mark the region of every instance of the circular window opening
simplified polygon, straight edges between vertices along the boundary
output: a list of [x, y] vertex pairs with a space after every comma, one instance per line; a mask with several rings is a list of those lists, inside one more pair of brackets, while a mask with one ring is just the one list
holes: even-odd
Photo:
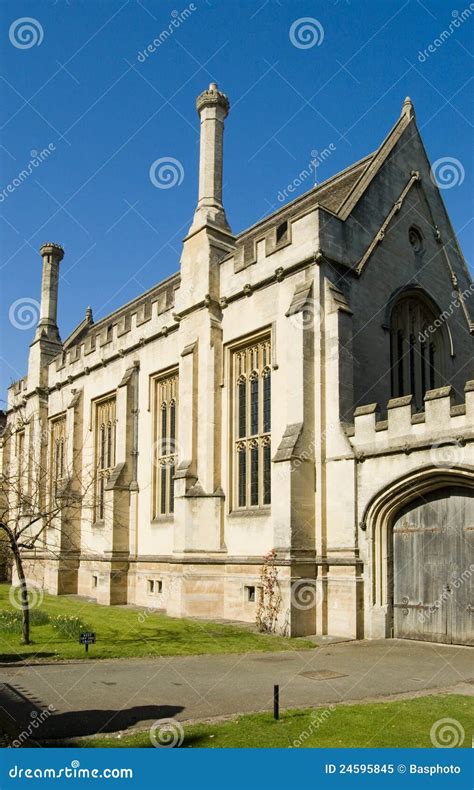
[[421, 252], [423, 248], [423, 238], [419, 230], [412, 226], [409, 230], [408, 236], [409, 242], [413, 249], [415, 253]]

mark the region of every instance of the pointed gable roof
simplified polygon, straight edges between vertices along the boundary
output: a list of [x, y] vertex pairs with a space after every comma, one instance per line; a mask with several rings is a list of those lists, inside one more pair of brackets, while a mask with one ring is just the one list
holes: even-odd
[[356, 204], [382, 166], [404, 132], [415, 116], [413, 105], [410, 98], [408, 96], [404, 102], [401, 114], [398, 120], [373, 156], [367, 166], [358, 179], [347, 193], [335, 212], [343, 220], [347, 219]]

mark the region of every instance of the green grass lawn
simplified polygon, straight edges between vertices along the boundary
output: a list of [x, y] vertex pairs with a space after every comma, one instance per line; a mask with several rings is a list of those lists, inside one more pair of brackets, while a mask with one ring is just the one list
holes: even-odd
[[[282, 712], [280, 720], [276, 722], [270, 713], [247, 715], [214, 724], [205, 723], [184, 726], [184, 737], [182, 747], [236, 748], [249, 747], [277, 747], [290, 748], [313, 747], [339, 748], [344, 747], [405, 747], [409, 748], [432, 747], [430, 732], [435, 722], [444, 718], [455, 719], [463, 728], [465, 735], [462, 745], [470, 748], [474, 719], [472, 698], [460, 695], [443, 695], [422, 697], [409, 700], [337, 706], [332, 710], [325, 708]], [[130, 735], [125, 735], [119, 739], [108, 737], [84, 739], [57, 745], [89, 747], [133, 747], [152, 748], [149, 731]]]
[[[230, 653], [242, 653], [248, 651], [276, 651], [288, 649], [315, 648], [314, 643], [301, 639], [296, 640], [269, 635], [263, 635], [235, 626], [210, 622], [171, 618], [165, 615], [144, 610], [121, 607], [107, 607], [69, 597], [45, 595], [39, 610], [51, 618], [61, 615], [78, 615], [86, 628], [96, 632], [97, 643], [89, 648], [89, 658], [102, 658]], [[0, 631], [0, 661], [16, 661], [22, 658], [61, 659], [86, 659], [85, 651], [76, 638], [62, 636], [55, 631], [50, 623], [31, 626], [31, 645], [23, 645], [19, 634]], [[9, 584], [0, 584], [0, 610], [13, 610], [9, 600]]]

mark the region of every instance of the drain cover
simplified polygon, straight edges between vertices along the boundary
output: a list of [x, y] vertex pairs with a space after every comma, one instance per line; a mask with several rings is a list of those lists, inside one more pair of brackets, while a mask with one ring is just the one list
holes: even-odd
[[342, 677], [347, 677], [347, 675], [343, 673], [340, 673], [329, 670], [319, 670], [317, 671], [310, 671], [299, 673], [302, 676], [310, 679], [321, 680], [327, 680]]

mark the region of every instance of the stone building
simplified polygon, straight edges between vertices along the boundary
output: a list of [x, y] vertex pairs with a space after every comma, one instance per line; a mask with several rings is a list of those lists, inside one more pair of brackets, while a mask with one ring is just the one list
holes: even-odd
[[291, 635], [330, 634], [371, 638], [396, 636], [459, 643], [472, 641], [472, 543], [474, 532], [474, 460], [473, 287], [420, 138], [411, 101], [406, 99], [396, 124], [376, 151], [235, 236], [226, 217], [222, 197], [223, 133], [230, 102], [214, 83], [196, 100], [201, 125], [199, 196], [192, 226], [184, 240], [179, 272], [94, 324], [90, 310], [64, 342], [57, 328], [58, 271], [65, 251], [55, 242], [41, 247], [43, 271], [40, 320], [30, 350], [28, 374], [10, 388], [3, 461], [11, 470], [27, 452], [43, 452], [54, 487], [72, 475], [92, 475], [93, 503], [63, 526], [45, 533], [25, 558], [29, 580], [56, 594], [79, 593], [106, 605], [132, 603], [164, 610], [171, 615], [253, 621], [261, 597], [260, 574], [263, 556], [275, 548], [281, 599], [278, 629]]

